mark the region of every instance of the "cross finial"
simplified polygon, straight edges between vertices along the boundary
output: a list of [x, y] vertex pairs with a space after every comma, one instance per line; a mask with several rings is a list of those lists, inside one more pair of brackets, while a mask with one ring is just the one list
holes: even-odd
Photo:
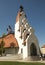
[[23, 10], [23, 6], [21, 4], [20, 8], [20, 12], [24, 11]]

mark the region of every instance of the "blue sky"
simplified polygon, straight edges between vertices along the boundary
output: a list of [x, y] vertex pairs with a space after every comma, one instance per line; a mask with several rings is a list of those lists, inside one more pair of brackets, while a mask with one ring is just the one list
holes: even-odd
[[42, 46], [44, 43], [45, 45], [45, 0], [0, 0], [0, 37], [1, 37], [3, 33], [7, 33], [6, 28], [7, 30], [8, 25], [10, 25], [14, 31], [14, 25], [16, 21], [14, 20], [16, 20], [16, 16], [19, 9], [20, 5], [23, 5], [25, 13], [26, 13], [29, 24], [35, 29], [35, 33], [39, 41], [39, 45]]

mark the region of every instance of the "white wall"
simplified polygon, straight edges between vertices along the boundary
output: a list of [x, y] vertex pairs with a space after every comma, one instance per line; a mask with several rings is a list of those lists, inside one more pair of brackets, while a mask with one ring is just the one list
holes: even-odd
[[18, 47], [17, 49], [15, 48], [5, 48], [5, 54], [17, 54], [18, 52]]
[[41, 53], [44, 54], [45, 54], [45, 48], [41, 48]]
[[23, 44], [23, 59], [24, 59], [28, 57], [27, 45], [27, 43], [25, 47]]

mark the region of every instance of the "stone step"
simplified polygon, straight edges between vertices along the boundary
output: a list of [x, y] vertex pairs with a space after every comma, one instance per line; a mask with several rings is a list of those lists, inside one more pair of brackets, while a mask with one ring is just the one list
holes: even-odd
[[1, 60], [5, 59], [3, 60], [7, 59], [6, 60], [8, 59], [15, 60], [21, 60], [22, 59], [22, 55], [20, 54], [16, 54], [18, 55], [9, 55], [0, 57], [0, 61]]
[[24, 59], [25, 60], [30, 61], [28, 60], [33, 61], [38, 61], [42, 59], [38, 56], [30, 56]]

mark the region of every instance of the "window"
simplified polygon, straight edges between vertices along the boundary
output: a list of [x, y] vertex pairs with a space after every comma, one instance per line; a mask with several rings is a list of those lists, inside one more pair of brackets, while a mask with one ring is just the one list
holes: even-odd
[[22, 35], [20, 37], [22, 40]]
[[24, 32], [26, 29], [23, 30], [23, 31]]
[[23, 53], [23, 49], [21, 47], [21, 53]]
[[26, 46], [26, 42], [25, 40], [22, 44], [25, 46]]
[[29, 34], [29, 32], [26, 36], [26, 39], [27, 37]]
[[20, 31], [20, 29], [17, 30]]
[[23, 26], [23, 21], [22, 24]]
[[26, 40], [24, 43], [24, 46], [26, 46]]

